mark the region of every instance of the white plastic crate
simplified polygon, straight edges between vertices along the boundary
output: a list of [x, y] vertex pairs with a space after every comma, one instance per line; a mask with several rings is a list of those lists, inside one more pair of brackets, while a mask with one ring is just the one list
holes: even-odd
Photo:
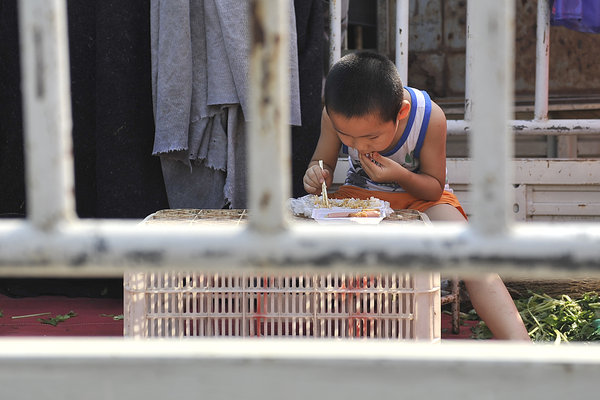
[[125, 336], [142, 337], [207, 337], [224, 336], [247, 337], [294, 337], [410, 339], [438, 342], [441, 336], [440, 299], [440, 276], [436, 273], [406, 274], [402, 273], [376, 274], [318, 274], [260, 275], [173, 272], [169, 273], [127, 273], [124, 280], [124, 323]]

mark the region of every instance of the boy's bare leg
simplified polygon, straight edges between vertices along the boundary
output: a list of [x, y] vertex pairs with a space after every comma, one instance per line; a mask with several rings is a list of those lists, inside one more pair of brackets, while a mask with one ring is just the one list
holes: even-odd
[[463, 279], [472, 304], [480, 318], [484, 321], [493, 334], [495, 339], [506, 340], [519, 340], [530, 341], [530, 337], [516, 308], [512, 299], [500, 277], [496, 274], [492, 274], [477, 278]]
[[[490, 329], [496, 339], [507, 340], [521, 340], [530, 341], [528, 333], [512, 299], [500, 277], [495, 273], [480, 277], [463, 279], [472, 304], [477, 313]], [[464, 217], [457, 209], [450, 205], [443, 204], [431, 207], [425, 212], [432, 221], [465, 221]]]
[[453, 206], [449, 204], [441, 204], [430, 207], [425, 212], [431, 221], [443, 221], [462, 222], [466, 222], [465, 217]]

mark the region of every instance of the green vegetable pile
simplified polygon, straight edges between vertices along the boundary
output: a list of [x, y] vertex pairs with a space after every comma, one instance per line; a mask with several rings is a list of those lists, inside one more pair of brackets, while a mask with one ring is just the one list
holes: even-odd
[[[547, 295], [531, 293], [530, 297], [514, 300], [516, 305], [532, 340], [542, 342], [553, 341], [557, 343], [575, 341], [595, 341], [600, 340], [600, 296], [593, 291], [585, 294], [579, 299], [575, 300], [565, 294], [558, 298], [553, 298]], [[472, 330], [474, 339], [488, 339], [493, 336], [482, 320]]]
[[43, 324], [46, 324], [54, 326], [57, 326], [59, 322], [60, 323], [66, 321], [66, 320], [76, 316], [78, 315], [75, 312], [71, 311], [69, 313], [62, 315], [56, 315], [55, 317], [46, 319], [40, 318], [37, 320]]
[[111, 318], [116, 321], [121, 320], [125, 319], [124, 318], [123, 314], [118, 315], [110, 314], [103, 314], [105, 313], [99, 315], [102, 317], [107, 317]]

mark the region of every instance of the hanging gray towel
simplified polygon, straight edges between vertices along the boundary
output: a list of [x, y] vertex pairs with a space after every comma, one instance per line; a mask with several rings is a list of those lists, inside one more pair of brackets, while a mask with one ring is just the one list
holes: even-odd
[[[235, 208], [247, 208], [246, 201], [246, 179], [245, 172], [246, 158], [245, 147], [244, 117], [238, 104], [224, 108], [223, 112], [213, 118], [207, 119], [215, 125], [211, 129], [211, 139], [218, 141], [227, 141], [217, 145], [227, 147], [227, 154], [219, 154], [211, 149], [212, 143], [205, 139], [199, 146], [207, 148], [207, 156], [206, 165], [227, 165], [227, 171], [217, 168], [196, 164], [189, 166], [176, 159], [162, 156], [161, 161], [164, 180], [170, 208], [198, 208], [205, 209], [230, 207]], [[224, 159], [214, 159], [221, 156]], [[203, 137], [208, 138], [209, 134]]]
[[[211, 124], [201, 119], [214, 117], [225, 105], [240, 104], [246, 120], [250, 117], [247, 104], [249, 39], [248, 1], [232, 0], [151, 0], [151, 39], [153, 95], [156, 127], [153, 154], [170, 156], [182, 160], [206, 159], [199, 147], [192, 148], [192, 143], [199, 144]], [[290, 2], [290, 125], [301, 125], [295, 19], [293, 9], [293, 2]]]
[[[151, 0], [151, 33], [152, 79], [155, 122], [155, 137], [153, 154], [165, 159], [181, 161], [188, 166], [187, 170], [162, 164], [170, 206], [204, 208], [219, 207], [229, 202], [235, 208], [245, 207], [245, 121], [249, 120], [248, 99], [249, 30], [248, 1], [232, 0]], [[290, 1], [290, 125], [301, 125], [296, 31], [293, 1]], [[222, 193], [205, 193], [206, 199], [198, 199], [199, 191], [193, 194], [187, 189], [177, 187], [183, 185], [202, 185], [213, 188], [222, 175], [216, 171], [222, 171], [226, 177]], [[212, 172], [201, 172], [197, 168], [210, 168]]]

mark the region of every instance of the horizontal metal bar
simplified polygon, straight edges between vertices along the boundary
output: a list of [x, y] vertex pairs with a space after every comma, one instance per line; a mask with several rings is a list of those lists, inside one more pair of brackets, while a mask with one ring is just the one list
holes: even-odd
[[[512, 161], [513, 166], [514, 176], [510, 183], [515, 184], [540, 185], [559, 185], [569, 190], [569, 186], [578, 185], [600, 185], [600, 159], [584, 159], [572, 160], [562, 159], [550, 160], [538, 158], [539, 159], [530, 159], [526, 158]], [[473, 165], [469, 159], [463, 158], [452, 158], [447, 160], [447, 167], [451, 179], [450, 184], [469, 184], [471, 180], [470, 176]]]
[[446, 295], [441, 297], [441, 304], [443, 305], [452, 303], [456, 301], [459, 297], [459, 295], [457, 294], [453, 294], [449, 295]]
[[435, 227], [415, 224], [398, 225], [390, 224], [373, 226], [319, 225], [308, 223], [295, 223], [287, 230], [275, 235], [266, 235], [238, 226], [207, 225], [143, 226], [124, 221], [83, 221], [57, 229], [50, 234], [36, 229], [24, 222], [7, 222], [0, 225], [0, 276], [119, 276], [127, 269], [148, 270], [160, 269], [173, 270], [267, 270], [370, 271], [377, 270], [434, 271], [467, 274], [477, 274], [493, 271], [512, 276], [577, 276], [600, 275], [600, 223], [549, 224], [515, 224], [505, 235], [481, 237], [473, 233], [466, 224], [437, 223]]
[[[561, 119], [559, 120], [546, 120], [542, 121], [532, 120], [512, 120], [508, 122], [512, 127], [515, 135], [595, 135], [600, 134], [600, 119]], [[452, 135], [465, 134], [470, 133], [472, 124], [471, 122], [464, 120], [447, 120], [447, 134]]]
[[[600, 103], [594, 102], [580, 103], [576, 102], [574, 103], [567, 103], [551, 104], [547, 107], [549, 111], [579, 111], [596, 110], [600, 109]], [[439, 102], [446, 115], [460, 114], [464, 112], [464, 105], [456, 103], [445, 103]], [[534, 112], [535, 108], [535, 104], [523, 104], [516, 102], [514, 109], [515, 112]], [[572, 99], [572, 101], [576, 101], [579, 99]], [[465, 113], [465, 120], [468, 120]]]
[[445, 398], [480, 399], [482, 394], [495, 394], [491, 398], [570, 398], [575, 393], [594, 393], [597, 389], [597, 377], [600, 373], [600, 346], [573, 344], [567, 346], [513, 344], [505, 342], [457, 341], [438, 344], [368, 340], [220, 339], [162, 340], [82, 339], [0, 339], [0, 386], [5, 399], [27, 399], [46, 398], [50, 392], [53, 398], [80, 399], [84, 392], [86, 399], [122, 398], [160, 400], [173, 397], [196, 398], [200, 394], [212, 399], [305, 399], [309, 388], [318, 388], [319, 398], [363, 399], [367, 397], [396, 398], [400, 392], [403, 398]]

